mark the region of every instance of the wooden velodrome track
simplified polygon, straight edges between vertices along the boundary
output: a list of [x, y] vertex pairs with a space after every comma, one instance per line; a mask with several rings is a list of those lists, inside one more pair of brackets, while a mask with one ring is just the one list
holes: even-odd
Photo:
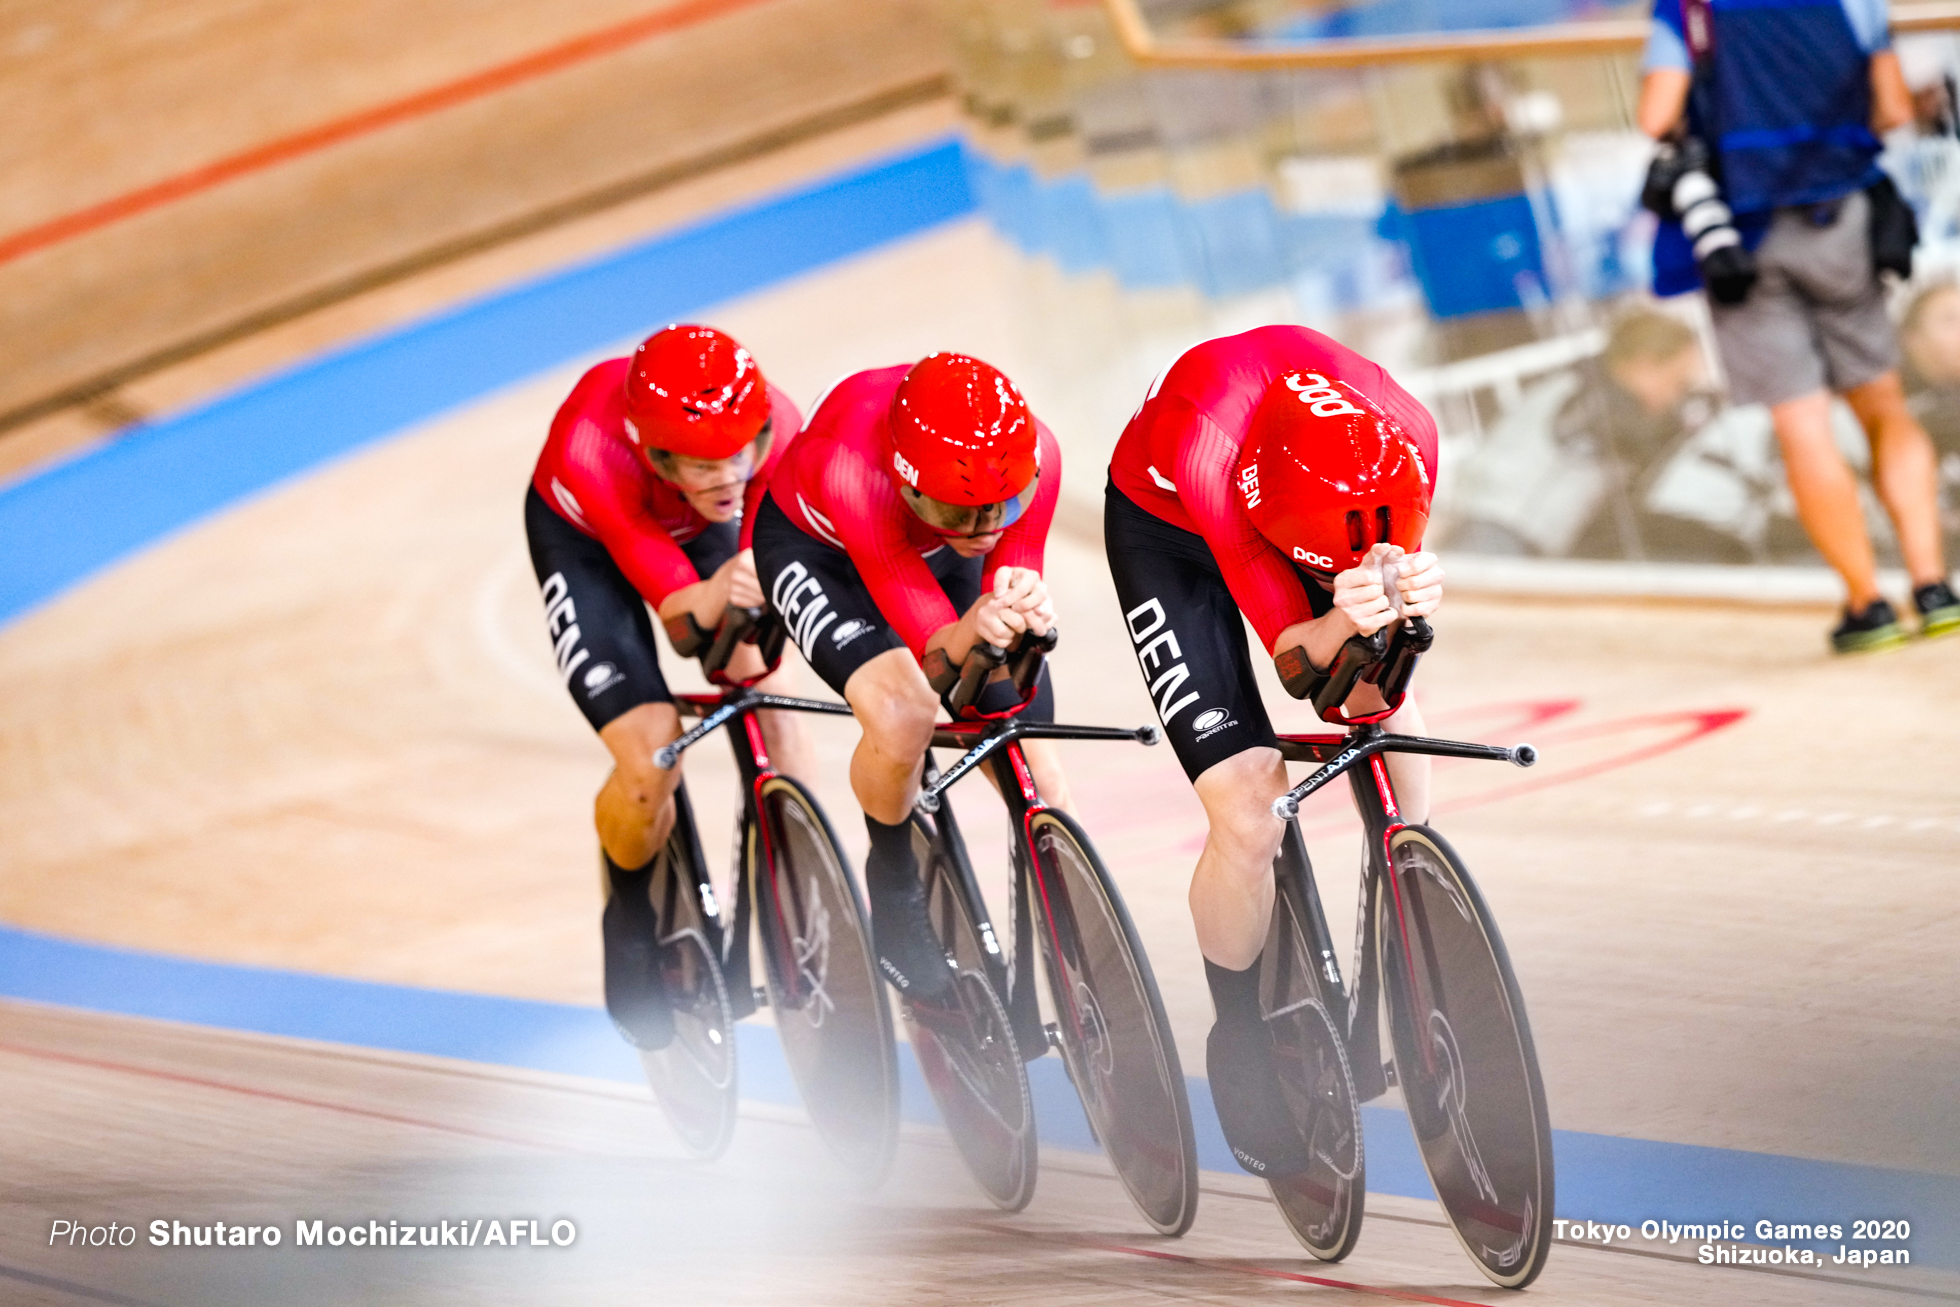
[[[34, 933], [188, 959], [589, 1007], [599, 995], [589, 805], [605, 760], [551, 671], [515, 507], [548, 415], [586, 359], [568, 360], [197, 523], [0, 627], [0, 922]], [[1212, 1171], [1196, 1230], [1179, 1243], [1148, 1238], [1093, 1154], [1050, 1148], [1035, 1205], [1015, 1218], [982, 1210], [940, 1135], [912, 1129], [891, 1183], [871, 1196], [845, 1191], [792, 1109], [756, 1104], [723, 1162], [684, 1164], [642, 1092], [620, 1081], [84, 1011], [91, 1004], [0, 1001], [0, 1302], [1197, 1301], [1307, 1294], [1316, 1300], [1495, 1301], [1422, 1200], [1376, 1193], [1360, 1248], [1338, 1268], [1304, 1260], [1248, 1177]], [[1757, 1153], [1799, 1160], [1761, 1214], [1802, 1221], [1856, 1175], [1960, 1176], [1955, 767], [1960, 640], [1852, 663], [1822, 655], [1823, 610], [1562, 601], [1468, 594], [1448, 605], [1423, 689], [1437, 731], [1537, 742], [1546, 758], [1535, 773], [1465, 766], [1439, 774], [1440, 822], [1471, 860], [1504, 926], [1531, 1008], [1556, 1126], [1578, 1140], [1649, 1140], [1730, 1152], [1614, 1154], [1684, 1173], [1670, 1219], [1706, 1219], [1689, 1167]], [[1044, 280], [969, 218], [699, 311], [749, 342], [776, 381], [806, 401], [839, 372], [957, 344], [1007, 367], [1048, 414], [1072, 412], [1071, 375], [1026, 321]], [[945, 110], [927, 107], [821, 138], [371, 295], [148, 378], [158, 409], [361, 330], [944, 130]], [[1079, 803], [1136, 914], [1193, 1073], [1211, 1014], [1182, 902], [1200, 815], [1167, 751], [1080, 745], [1069, 755]], [[1556, 1302], [1852, 1303], [1960, 1297], [1941, 1270], [1759, 1274], [1694, 1266], [1683, 1247], [1559, 1248], [1533, 1297]], [[1124, 724], [1149, 720], [1095, 540], [1093, 501], [1111, 431], [1066, 430], [1070, 503], [1048, 559], [1067, 633], [1056, 667], [1066, 717]], [[570, 1249], [322, 1253], [290, 1247], [293, 1220], [425, 1222], [493, 1217], [576, 1221]], [[283, 1224], [287, 1246], [270, 1251], [51, 1248], [51, 1223], [150, 1222]], [[1306, 817], [1331, 915], [1351, 918], [1354, 829], [1334, 805]], [[715, 855], [727, 824], [731, 768], [712, 747], [689, 756], [689, 776]], [[824, 798], [855, 854], [863, 841], [841, 773], [849, 727], [823, 730]], [[976, 811], [981, 863], [1001, 846]]]

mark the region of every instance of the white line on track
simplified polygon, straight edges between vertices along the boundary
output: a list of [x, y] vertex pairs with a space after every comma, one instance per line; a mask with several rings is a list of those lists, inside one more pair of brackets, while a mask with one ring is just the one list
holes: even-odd
[[1634, 816], [1649, 820], [1670, 817], [1682, 820], [1699, 820], [1712, 817], [1732, 822], [1766, 821], [1772, 824], [1807, 822], [1826, 827], [1852, 825], [1861, 831], [1892, 827], [1908, 834], [1947, 829], [1960, 829], [1960, 815], [1918, 816], [1909, 819], [1888, 813], [1859, 814], [1836, 810], [1819, 812], [1795, 807], [1771, 811], [1754, 804], [1741, 804], [1730, 808], [1720, 802], [1700, 802], [1681, 807], [1669, 801], [1652, 801], [1634, 808]]
[[542, 613], [538, 616], [537, 647], [529, 655], [517, 646], [503, 621], [504, 601], [510, 586], [530, 581], [529, 563], [522, 550], [513, 549], [495, 561], [481, 576], [474, 595], [473, 615], [479, 641], [492, 662], [511, 679], [523, 687], [555, 699], [563, 693], [563, 687], [553, 673], [545, 649]]

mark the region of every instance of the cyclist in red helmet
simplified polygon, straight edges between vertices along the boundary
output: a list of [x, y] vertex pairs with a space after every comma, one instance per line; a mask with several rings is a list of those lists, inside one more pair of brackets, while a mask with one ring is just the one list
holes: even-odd
[[[1211, 1088], [1228, 1141], [1245, 1169], [1266, 1177], [1299, 1172], [1310, 1160], [1282, 1102], [1259, 1004], [1257, 967], [1274, 901], [1272, 866], [1284, 829], [1269, 807], [1289, 786], [1274, 732], [1262, 702], [1241, 613], [1274, 659], [1298, 650], [1324, 670], [1350, 636], [1371, 634], [1398, 620], [1384, 585], [1384, 564], [1393, 564], [1403, 613], [1428, 616], [1441, 603], [1443, 575], [1433, 555], [1421, 550], [1435, 472], [1437, 441], [1433, 418], [1380, 367], [1320, 333], [1301, 327], [1271, 325], [1188, 349], [1159, 379], [1118, 442], [1106, 494], [1105, 535], [1112, 574], [1144, 677], [1168, 737], [1206, 810], [1209, 831], [1188, 895], [1217, 1017], [1207, 1048]], [[1407, 820], [1426, 820], [1428, 760], [1395, 753], [1388, 762]], [[1413, 695], [1386, 724], [1388, 730], [1424, 734]], [[1385, 706], [1366, 685], [1346, 707], [1351, 714]]]
[[[1030, 412], [1018, 389], [996, 369], [966, 355], [939, 353], [916, 363], [856, 373], [826, 391], [757, 510], [754, 540], [759, 574], [771, 604], [818, 675], [851, 704], [864, 734], [851, 762], [852, 787], [865, 813], [870, 846], [865, 876], [881, 970], [897, 990], [928, 1003], [948, 1001], [953, 974], [930, 929], [908, 824], [939, 703], [920, 665], [933, 649], [962, 665], [977, 642], [1006, 646], [1023, 630], [1045, 633], [1054, 614], [1042, 573], [1044, 543], [1059, 491], [1060, 453], [1053, 436]], [[1052, 749], [1027, 740], [1029, 762], [1050, 801], [1066, 804], [1068, 790]], [[1053, 720], [1053, 693], [1045, 672], [1028, 710], [1038, 720]], [[1018, 701], [1009, 684], [995, 684], [980, 706], [991, 711]]]
[[[675, 324], [650, 336], [631, 357], [604, 361], [585, 373], [555, 416], [525, 499], [526, 530], [560, 677], [614, 759], [614, 769], [596, 798], [595, 819], [611, 893], [602, 918], [607, 1008], [624, 1036], [640, 1048], [659, 1048], [672, 1037], [672, 1024], [653, 949], [648, 890], [654, 858], [670, 831], [679, 772], [656, 768], [652, 755], [680, 733], [678, 714], [662, 674], [648, 609], [653, 608], [679, 649], [693, 649], [697, 628], [713, 629], [727, 605], [762, 604], [750, 543], [755, 504], [802, 422], [789, 398], [768, 385], [748, 351], [714, 327]], [[771, 754], [793, 773], [809, 776], [808, 753], [791, 714], [762, 714]], [[762, 670], [751, 646], [729, 670], [739, 676]]]

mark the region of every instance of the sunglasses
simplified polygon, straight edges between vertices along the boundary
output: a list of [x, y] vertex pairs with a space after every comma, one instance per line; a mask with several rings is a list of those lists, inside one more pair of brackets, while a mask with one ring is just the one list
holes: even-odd
[[991, 534], [1004, 530], [1020, 518], [1032, 501], [1038, 489], [1038, 474], [1016, 496], [1006, 501], [979, 506], [952, 504], [927, 496], [908, 486], [900, 486], [901, 496], [912, 511], [936, 533], [951, 538], [964, 538]]

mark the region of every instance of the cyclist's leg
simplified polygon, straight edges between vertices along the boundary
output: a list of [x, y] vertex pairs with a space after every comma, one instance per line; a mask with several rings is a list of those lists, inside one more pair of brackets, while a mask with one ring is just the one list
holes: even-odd
[[1271, 804], [1288, 789], [1284, 763], [1277, 749], [1255, 746], [1208, 767], [1192, 782], [1207, 814], [1208, 834], [1192, 878], [1189, 899], [1200, 950], [1208, 962], [1237, 971], [1255, 964], [1266, 938], [1274, 899], [1272, 867], [1285, 828], [1272, 817]]
[[1191, 897], [1201, 950], [1210, 962], [1241, 970], [1256, 958], [1265, 937], [1272, 899], [1271, 863], [1282, 833], [1268, 806], [1286, 787], [1284, 766], [1258, 689], [1242, 617], [1203, 538], [1155, 518], [1111, 487], [1104, 521], [1112, 576], [1143, 673], [1167, 737], [1206, 808], [1210, 833], [1192, 882]]
[[659, 663], [647, 607], [602, 546], [557, 516], [534, 490], [526, 492], [525, 519], [528, 542], [545, 609], [547, 630], [569, 693], [614, 757], [616, 766], [595, 800], [595, 820], [606, 861], [608, 898], [602, 920], [608, 1009], [630, 1040], [648, 1049], [665, 1045], [672, 1031], [653, 942], [658, 928], [647, 892], [655, 856], [672, 822], [672, 795], [679, 776], [652, 766], [653, 751], [678, 735], [678, 721]]
[[598, 733], [614, 759], [614, 769], [594, 801], [595, 826], [608, 857], [620, 868], [642, 868], [655, 856], [668, 837], [674, 820], [673, 797], [681, 775], [678, 767], [668, 771], [654, 765], [653, 754], [680, 735], [679, 716], [672, 703], [642, 703], [608, 722]]
[[887, 622], [846, 554], [798, 530], [769, 498], [759, 506], [753, 536], [759, 580], [767, 597], [819, 677], [850, 704], [863, 732], [849, 769], [854, 793], [864, 811], [870, 846], [863, 877], [872, 908], [873, 939], [882, 973], [907, 996], [936, 1001], [951, 993], [952, 973], [930, 927], [911, 836], [910, 817], [938, 703], [915, 658]]
[[1218, 1019], [1207, 1040], [1207, 1074], [1222, 1129], [1240, 1165], [1256, 1175], [1276, 1177], [1305, 1171], [1313, 1162], [1280, 1088], [1259, 997], [1259, 963], [1275, 899], [1272, 864], [1283, 830], [1269, 806], [1286, 788], [1284, 765], [1258, 689], [1239, 611], [1203, 539], [1156, 519], [1112, 488], [1106, 501], [1105, 528], [1113, 580], [1144, 675], [1171, 744], [1206, 808], [1209, 833], [1191, 884], [1190, 903]]
[[624, 868], [641, 868], [658, 849], [672, 820], [671, 797], [679, 776], [654, 767], [652, 753], [678, 735], [678, 718], [659, 666], [656, 641], [645, 604], [603, 546], [558, 516], [533, 489], [527, 492], [525, 515], [528, 542], [546, 611], [547, 635], [552, 640], [562, 676], [576, 704], [613, 755], [616, 766], [594, 806], [601, 841], [613, 861]]

